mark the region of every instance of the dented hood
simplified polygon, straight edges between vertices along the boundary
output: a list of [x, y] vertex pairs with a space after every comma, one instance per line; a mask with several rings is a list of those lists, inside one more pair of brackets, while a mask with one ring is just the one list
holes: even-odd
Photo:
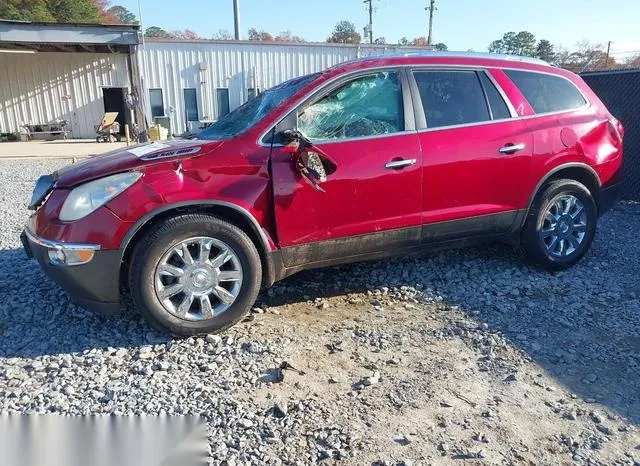
[[101, 155], [86, 159], [58, 170], [54, 175], [56, 179], [56, 186], [61, 188], [70, 187], [95, 179], [121, 172], [141, 169], [150, 165], [181, 159], [205, 155], [221, 145], [223, 141], [208, 141], [193, 139], [187, 140], [161, 141], [123, 148]]

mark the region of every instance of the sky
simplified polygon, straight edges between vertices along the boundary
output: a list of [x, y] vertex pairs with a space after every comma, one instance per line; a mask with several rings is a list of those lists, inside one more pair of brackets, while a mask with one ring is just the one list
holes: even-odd
[[[640, 51], [640, 34], [637, 29], [640, 16], [640, 0], [617, 0], [614, 5], [600, 0], [436, 0], [433, 33], [433, 42], [444, 42], [452, 50], [486, 51], [488, 45], [507, 31], [529, 30], [539, 39], [544, 38], [571, 50], [579, 40], [605, 44], [610, 40], [612, 52], [620, 57], [626, 56], [620, 52]], [[345, 19], [354, 23], [360, 33], [368, 21], [367, 6], [360, 0], [240, 0], [241, 32], [246, 39], [247, 28], [253, 27], [275, 34], [287, 30], [310, 41], [325, 41], [338, 21]], [[233, 0], [141, 0], [143, 27], [158, 26], [168, 30], [190, 29], [204, 37], [210, 37], [221, 28], [233, 32]], [[427, 0], [374, 0], [375, 9], [373, 22], [374, 38], [382, 36], [390, 43], [395, 43], [402, 37], [412, 38], [427, 35]], [[138, 0], [112, 0], [112, 4], [121, 4], [138, 15]]]

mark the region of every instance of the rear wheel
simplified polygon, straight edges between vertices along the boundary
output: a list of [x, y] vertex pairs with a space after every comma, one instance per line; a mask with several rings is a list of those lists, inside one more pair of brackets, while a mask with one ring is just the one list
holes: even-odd
[[155, 327], [174, 335], [187, 336], [221, 331], [233, 325], [245, 315], [254, 303], [260, 288], [261, 280], [261, 265], [259, 255], [251, 239], [240, 229], [218, 218], [200, 214], [189, 214], [172, 218], [154, 227], [136, 247], [132, 258], [130, 278], [130, 289], [137, 308]]
[[576, 181], [564, 179], [552, 181], [545, 186], [536, 197], [528, 215], [522, 235], [522, 245], [525, 253], [532, 262], [548, 270], [560, 270], [565, 269], [577, 263], [588, 251], [595, 235], [597, 219], [597, 206], [589, 190], [582, 184]]

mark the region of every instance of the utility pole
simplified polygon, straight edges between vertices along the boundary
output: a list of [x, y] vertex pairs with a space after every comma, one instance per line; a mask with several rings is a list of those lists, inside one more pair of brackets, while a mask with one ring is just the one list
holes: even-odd
[[428, 11], [429, 11], [428, 33], [427, 41], [427, 45], [432, 45], [432, 32], [433, 18], [434, 12], [436, 9], [435, 4], [435, 0], [430, 0], [430, 4], [429, 6], [424, 9]]
[[233, 0], [234, 16], [234, 34], [235, 40], [240, 40], [240, 28], [239, 7], [239, 0]]
[[610, 50], [612, 42], [613, 41], [608, 41], [607, 51], [606, 56], [605, 66], [605, 70], [608, 69], [608, 63], [610, 55]]
[[373, 31], [372, 27], [373, 13], [373, 0], [364, 0], [363, 3], [368, 3], [369, 5], [369, 23], [368, 28], [369, 40], [370, 44], [373, 44]]

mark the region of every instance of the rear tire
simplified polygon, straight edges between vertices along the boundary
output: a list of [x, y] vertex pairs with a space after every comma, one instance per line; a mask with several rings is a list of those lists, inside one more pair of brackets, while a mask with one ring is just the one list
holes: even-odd
[[522, 233], [521, 244], [525, 254], [531, 262], [549, 271], [556, 271], [565, 269], [574, 265], [582, 259], [589, 249], [595, 235], [597, 220], [597, 206], [590, 191], [582, 184], [574, 180], [563, 179], [552, 181], [545, 185], [536, 196], [528, 214]]
[[255, 301], [260, 290], [262, 269], [259, 254], [253, 242], [241, 229], [219, 218], [202, 214], [185, 214], [165, 221], [153, 227], [135, 247], [132, 257], [129, 280], [131, 295], [138, 310], [152, 325], [160, 330], [176, 336], [188, 336], [219, 332], [235, 324], [248, 312]]

